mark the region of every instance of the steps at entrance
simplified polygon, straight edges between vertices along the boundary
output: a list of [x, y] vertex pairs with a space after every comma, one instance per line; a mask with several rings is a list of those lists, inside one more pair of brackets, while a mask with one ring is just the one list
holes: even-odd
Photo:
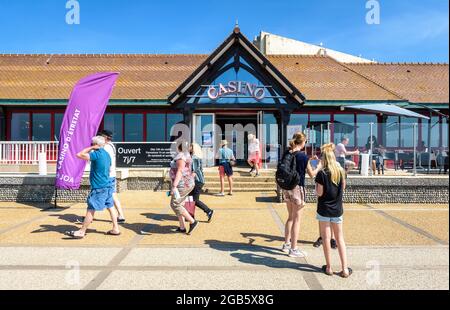
[[[233, 192], [271, 192], [276, 191], [275, 174], [274, 170], [260, 170], [260, 176], [254, 177], [249, 174], [249, 168], [233, 168], [234, 172], [233, 177]], [[209, 168], [204, 170], [205, 182], [204, 191], [210, 193], [216, 193], [220, 192], [220, 182], [217, 168]], [[228, 189], [228, 183], [225, 177], [225, 193]]]

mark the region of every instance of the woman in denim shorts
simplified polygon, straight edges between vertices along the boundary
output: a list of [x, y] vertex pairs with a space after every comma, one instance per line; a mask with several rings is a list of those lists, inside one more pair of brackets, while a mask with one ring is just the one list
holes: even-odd
[[335, 145], [331, 143], [322, 146], [321, 150], [322, 156], [322, 163], [323, 169], [317, 173], [315, 180], [316, 186], [316, 192], [318, 197], [317, 212], [316, 218], [319, 222], [320, 234], [323, 241], [323, 248], [326, 261], [326, 265], [322, 266], [322, 271], [326, 274], [332, 276], [333, 272], [331, 268], [331, 236], [333, 231], [335, 236], [341, 262], [342, 271], [337, 274], [345, 279], [352, 274], [352, 269], [348, 267], [347, 262], [346, 247], [343, 234], [343, 194], [346, 186], [345, 173], [343, 169], [337, 161], [334, 153], [335, 149]]

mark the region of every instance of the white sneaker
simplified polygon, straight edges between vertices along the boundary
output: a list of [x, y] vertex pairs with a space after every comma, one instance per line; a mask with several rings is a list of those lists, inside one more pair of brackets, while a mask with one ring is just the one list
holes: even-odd
[[290, 249], [289, 252], [289, 257], [299, 258], [303, 258], [307, 257], [307, 253], [299, 250], [300, 249]]
[[289, 243], [284, 243], [282, 246], [282, 247], [281, 251], [285, 253], [289, 253], [291, 248], [291, 244]]
[[223, 192], [221, 193], [219, 193], [214, 196], [220, 197], [224, 197], [225, 195]]

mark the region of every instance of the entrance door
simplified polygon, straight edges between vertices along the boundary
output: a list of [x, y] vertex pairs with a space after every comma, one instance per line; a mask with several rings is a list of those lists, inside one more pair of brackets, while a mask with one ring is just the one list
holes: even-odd
[[256, 113], [247, 113], [240, 114], [216, 114], [216, 124], [221, 130], [220, 138], [219, 135], [217, 144], [219, 144], [221, 140], [227, 140], [228, 144], [228, 147], [232, 149], [237, 161], [237, 165], [242, 166], [247, 166], [248, 150], [248, 134], [253, 134], [258, 136], [258, 117]]
[[215, 141], [215, 132], [214, 128], [215, 122], [215, 113], [198, 113], [193, 115], [193, 120], [192, 133], [193, 141], [201, 146], [203, 153], [203, 158], [202, 162], [204, 167], [210, 167], [214, 166], [215, 162], [215, 154], [216, 150]]

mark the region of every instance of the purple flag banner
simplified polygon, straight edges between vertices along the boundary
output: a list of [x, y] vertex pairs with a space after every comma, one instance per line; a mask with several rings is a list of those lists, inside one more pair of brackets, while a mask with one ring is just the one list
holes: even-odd
[[85, 148], [90, 146], [92, 137], [96, 135], [110, 97], [115, 83], [118, 77], [118, 73], [107, 72], [105, 73], [99, 73], [88, 76], [80, 80], [73, 89], [65, 112], [60, 131], [58, 157], [56, 171], [56, 181], [55, 186], [59, 189], [79, 189], [84, 170], [87, 162], [76, 157], [76, 154]]

